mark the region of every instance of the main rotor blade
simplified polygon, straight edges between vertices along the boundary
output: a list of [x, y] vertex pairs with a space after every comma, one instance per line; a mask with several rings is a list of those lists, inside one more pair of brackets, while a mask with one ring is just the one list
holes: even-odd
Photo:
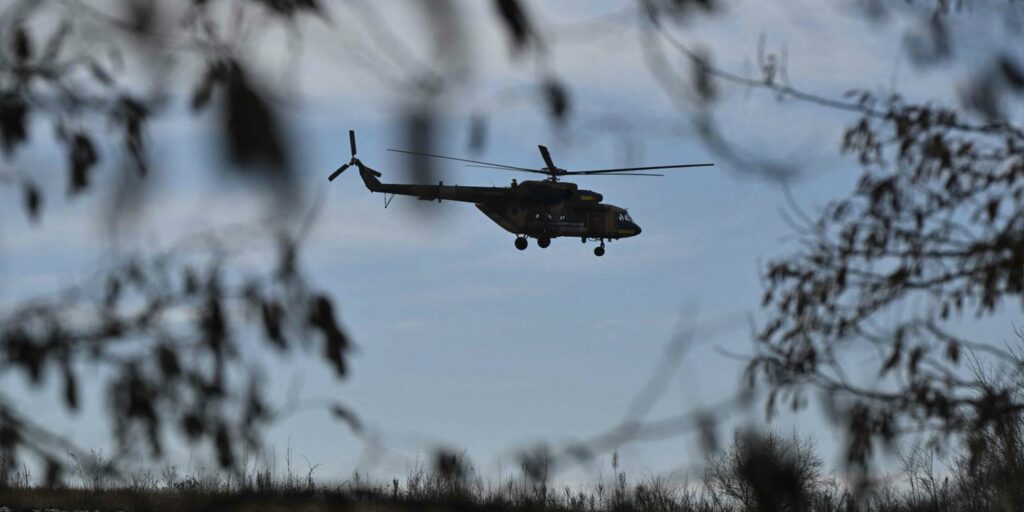
[[428, 157], [445, 159], [484, 165], [511, 170], [530, 172], [538, 172], [537, 170], [500, 164], [486, 162], [466, 159], [446, 156], [406, 150], [392, 149], [388, 149], [388, 151], [408, 154]]
[[629, 172], [634, 171], [663, 169], [684, 168], [703, 167], [713, 166], [716, 164], [710, 163], [703, 163], [699, 164], [685, 164], [677, 165], [655, 166], [641, 167], [619, 168], [592, 170], [576, 171], [565, 172], [565, 174], [576, 175], [604, 174], [611, 173]]
[[612, 172], [605, 173], [593, 174], [595, 176], [660, 176], [666, 176], [663, 174], [644, 173], [624, 172], [618, 173]]
[[554, 163], [546, 146], [540, 145], [538, 147], [543, 159], [551, 172], [556, 172], [557, 168]]
[[348, 168], [350, 164], [345, 164], [340, 167], [333, 173], [328, 177], [329, 181], [332, 181], [338, 177], [342, 172]]
[[487, 169], [509, 171], [514, 170], [520, 172], [527, 172], [539, 174], [548, 175], [549, 173], [542, 171], [538, 170], [520, 169], [509, 169], [505, 167], [501, 166], [485, 165], [471, 165], [467, 164], [466, 167], [473, 168], [483, 168]]
[[349, 130], [350, 147], [352, 156], [355, 157], [357, 150], [355, 137], [354, 130]]
[[[664, 174], [634, 173], [636, 172], [622, 172], [620, 173], [605, 173], [597, 174], [597, 176], [608, 176], [612, 175], [623, 176], [664, 176]], [[480, 165], [466, 165], [466, 167], [475, 168], [481, 168], [499, 170], [508, 170], [499, 167]], [[530, 171], [538, 174], [549, 175], [549, 173], [541, 171]]]

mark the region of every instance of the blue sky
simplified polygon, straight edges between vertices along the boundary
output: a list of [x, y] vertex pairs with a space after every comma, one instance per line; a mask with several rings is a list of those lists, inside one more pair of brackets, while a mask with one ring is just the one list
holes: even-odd
[[[780, 212], [787, 207], [781, 187], [752, 169], [720, 167], [672, 172], [665, 178], [595, 178], [579, 180], [580, 186], [602, 192], [606, 202], [626, 207], [644, 231], [640, 237], [610, 244], [606, 257], [597, 258], [577, 240], [559, 238], [547, 249], [514, 250], [511, 237], [467, 203], [419, 204], [401, 197], [384, 210], [382, 196], [369, 194], [353, 172], [327, 186], [326, 175], [349, 157], [344, 131], [357, 129], [360, 157], [391, 181], [406, 180], [411, 159], [384, 150], [402, 144], [395, 124], [404, 101], [354, 64], [352, 56], [331, 41], [357, 36], [310, 21], [302, 58], [283, 76], [280, 53], [272, 47], [255, 51], [271, 80], [301, 95], [288, 110], [301, 168], [301, 188], [325, 202], [301, 256], [306, 271], [337, 300], [345, 327], [358, 345], [351, 379], [338, 383], [313, 352], [287, 360], [271, 380], [281, 401], [295, 389], [304, 401], [339, 400], [357, 411], [391, 450], [382, 458], [367, 458], [362, 443], [318, 409], [303, 410], [274, 428], [269, 438], [281, 458], [286, 447], [322, 466], [317, 475], [342, 479], [357, 469], [390, 478], [438, 445], [464, 450], [488, 477], [515, 467], [514, 454], [536, 442], [558, 443], [593, 436], [613, 426], [662, 357], [669, 341], [682, 329], [694, 330], [694, 343], [651, 417], [666, 416], [715, 402], [736, 392], [742, 365], [721, 353], [750, 351], [749, 318], [756, 318], [761, 290], [757, 269], [769, 258], [796, 250], [795, 241]], [[488, 145], [476, 158], [515, 165], [540, 166], [537, 144], [548, 144], [557, 163], [570, 169], [722, 160], [704, 148], [689, 126], [689, 116], [668, 100], [644, 66], [634, 31], [617, 32], [613, 21], [608, 34], [590, 45], [564, 40], [553, 46], [551, 63], [572, 91], [573, 118], [559, 131], [533, 102], [512, 107], [490, 117]], [[843, 8], [811, 2], [757, 2], [678, 28], [681, 39], [707, 48], [721, 66], [739, 72], [755, 60], [758, 38], [764, 33], [769, 49], [787, 48], [790, 77], [795, 86], [836, 98], [849, 88], [899, 88], [913, 97], [949, 101], [957, 95], [956, 70], [915, 69], [900, 58], [902, 37], [920, 20], [908, 14], [874, 26]], [[715, 116], [728, 137], [747, 154], [801, 166], [803, 176], [790, 184], [795, 200], [808, 211], [848, 192], [858, 173], [852, 161], [838, 156], [841, 128], [851, 118], [758, 92], [725, 87]], [[210, 127], [188, 116], [174, 115], [157, 123], [149, 135], [158, 184], [134, 232], [138, 241], [169, 243], [179, 233], [259, 218], [262, 202], [238, 183], [208, 178], [215, 163], [208, 156]], [[10, 202], [0, 210], [0, 276], [4, 305], [81, 280], [100, 267], [113, 251], [98, 219], [106, 199], [101, 193], [68, 200], [58, 199], [63, 182], [54, 180], [42, 224], [31, 227]], [[472, 34], [477, 75], [458, 100], [489, 98], [487, 91], [533, 84], [529, 63], [510, 61], [502, 32], [480, 29]], [[695, 471], [702, 457], [697, 438], [685, 437], [621, 448], [624, 468], [634, 474]], [[77, 420], [50, 409], [35, 411], [90, 447], [109, 442], [96, 416], [103, 402], [95, 395]], [[614, 11], [617, 2], [527, 3], [552, 25]], [[610, 114], [629, 121], [642, 143], [638, 158], [625, 162], [616, 136], [589, 134], [583, 127]], [[840, 441], [812, 410], [782, 417], [777, 427], [815, 434], [832, 464]], [[450, 106], [437, 151], [466, 156], [465, 108]], [[514, 175], [442, 164], [445, 183], [504, 186]], [[380, 7], [413, 47], [422, 42], [415, 10], [395, 1]], [[16, 165], [63, 165], [42, 144], [19, 156]], [[979, 332], [1005, 338], [1011, 333], [1005, 323], [992, 323]], [[563, 475], [567, 480], [592, 480], [598, 467]], [[471, 24], [491, 14], [482, 4], [469, 8]], [[734, 420], [763, 422], [759, 409]], [[58, 390], [30, 391], [51, 400]], [[421, 207], [438, 211], [424, 220]]]

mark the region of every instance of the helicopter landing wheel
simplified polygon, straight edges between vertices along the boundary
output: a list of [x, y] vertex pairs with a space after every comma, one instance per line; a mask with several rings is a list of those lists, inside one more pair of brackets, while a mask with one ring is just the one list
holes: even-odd
[[594, 254], [599, 257], [604, 255], [605, 254], [605, 250], [603, 245], [599, 246], [594, 249]]
[[541, 248], [545, 248], [549, 247], [551, 243], [551, 239], [549, 238], [543, 237], [545, 238], [539, 238], [537, 242], [539, 247]]
[[525, 250], [528, 246], [528, 241], [526, 237], [517, 237], [515, 241], [515, 246], [519, 251]]
[[581, 243], [585, 244], [587, 242], [587, 238], [585, 237], [581, 237]]

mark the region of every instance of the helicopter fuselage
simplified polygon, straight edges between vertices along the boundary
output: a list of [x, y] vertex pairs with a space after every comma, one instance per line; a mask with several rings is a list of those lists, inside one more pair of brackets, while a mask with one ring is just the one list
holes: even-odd
[[618, 206], [602, 203], [603, 196], [597, 192], [581, 189], [574, 183], [545, 180], [513, 181], [510, 187], [486, 187], [447, 185], [388, 184], [380, 182], [373, 173], [360, 169], [360, 175], [369, 191], [387, 194], [413, 196], [420, 200], [439, 201], [445, 200], [472, 203], [493, 221], [507, 231], [522, 237], [533, 237], [545, 244], [556, 237], [577, 237], [583, 239], [611, 240], [639, 235], [641, 229], [630, 217], [626, 210]]
[[390, 203], [387, 194], [412, 196], [421, 200], [438, 201], [448, 200], [472, 203], [493, 221], [506, 230], [516, 235], [515, 248], [525, 250], [528, 245], [528, 237], [536, 238], [539, 246], [544, 249], [549, 246], [553, 237], [580, 237], [585, 244], [589, 238], [599, 241], [600, 245], [593, 250], [597, 257], [605, 254], [604, 241], [636, 236], [642, 231], [623, 208], [602, 202], [604, 196], [593, 191], [580, 189], [573, 183], [558, 181], [568, 176], [664, 176], [650, 171], [713, 166], [713, 163], [699, 163], [579, 170], [567, 170], [556, 166], [546, 146], [537, 145], [546, 167], [537, 168], [523, 167], [441, 155], [420, 151], [389, 149], [391, 151], [415, 156], [451, 160], [491, 169], [547, 175], [544, 181], [531, 180], [518, 183], [514, 179], [510, 187], [445, 186], [442, 181], [435, 185], [403, 184], [389, 184], [380, 182], [381, 173], [366, 166], [357, 157], [355, 130], [349, 130], [350, 161], [342, 165], [328, 176], [328, 181], [333, 181], [350, 167], [356, 167], [369, 191], [385, 193], [385, 208]]

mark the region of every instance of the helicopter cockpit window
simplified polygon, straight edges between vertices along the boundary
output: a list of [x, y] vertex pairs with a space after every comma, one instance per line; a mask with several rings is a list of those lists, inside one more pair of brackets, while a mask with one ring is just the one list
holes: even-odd
[[618, 216], [618, 220], [623, 221], [629, 222], [633, 222], [632, 218], [631, 218], [627, 212], [620, 212]]

